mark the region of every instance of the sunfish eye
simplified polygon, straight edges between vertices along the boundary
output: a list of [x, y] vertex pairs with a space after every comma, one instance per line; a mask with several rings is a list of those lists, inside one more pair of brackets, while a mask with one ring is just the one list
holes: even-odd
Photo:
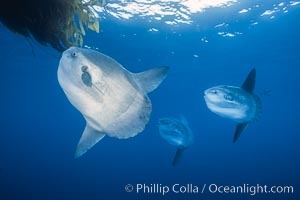
[[81, 78], [83, 83], [88, 87], [92, 87], [92, 78], [90, 74], [91, 73], [89, 73], [86, 71], [82, 73]]
[[167, 120], [161, 120], [160, 119], [159, 124], [168, 125], [169, 123], [169, 121]]
[[86, 66], [82, 66], [81, 69], [82, 72], [87, 72], [88, 67]]
[[233, 97], [230, 95], [224, 95], [224, 98], [229, 101], [233, 101]]
[[213, 94], [217, 94], [217, 90], [211, 90], [212, 95]]
[[77, 55], [77, 54], [74, 50], [71, 54], [71, 56], [75, 58]]

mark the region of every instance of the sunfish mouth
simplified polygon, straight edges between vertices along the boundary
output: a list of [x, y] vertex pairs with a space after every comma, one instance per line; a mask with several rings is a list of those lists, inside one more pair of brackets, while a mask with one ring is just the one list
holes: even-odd
[[211, 93], [210, 90], [211, 89], [206, 89], [204, 92], [203, 96], [205, 99], [206, 101], [208, 99], [208, 95]]
[[209, 89], [206, 89], [203, 94], [204, 99], [206, 102], [210, 99], [208, 97], [209, 91]]

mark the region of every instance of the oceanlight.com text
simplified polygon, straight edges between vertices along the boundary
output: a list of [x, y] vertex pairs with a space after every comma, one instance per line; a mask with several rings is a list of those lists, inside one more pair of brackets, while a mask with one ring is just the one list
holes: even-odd
[[258, 184], [254, 185], [245, 184], [236, 186], [229, 186], [223, 185], [211, 184], [209, 185], [208, 186], [208, 191], [211, 193], [230, 194], [248, 194], [252, 196], [258, 194], [282, 194], [282, 193], [287, 194], [291, 194], [295, 191], [293, 186], [274, 186], [262, 185]]

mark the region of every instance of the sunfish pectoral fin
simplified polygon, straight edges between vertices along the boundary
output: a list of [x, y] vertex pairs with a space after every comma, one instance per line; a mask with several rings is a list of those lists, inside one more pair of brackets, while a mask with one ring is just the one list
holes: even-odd
[[167, 67], [163, 66], [165, 67], [160, 67], [152, 69], [142, 72], [134, 74], [136, 82], [140, 87], [142, 89], [148, 93], [156, 89], [160, 84], [166, 77], [169, 70], [169, 67]]
[[240, 123], [238, 124], [237, 124], [234, 136], [233, 143], [235, 143], [238, 139], [245, 128], [247, 127], [248, 123]]
[[87, 124], [83, 133], [77, 146], [75, 154], [75, 158], [77, 158], [81, 156], [85, 153], [91, 148], [106, 135], [104, 134], [106, 133], [100, 132], [92, 128]]
[[177, 166], [180, 162], [182, 160], [182, 156], [183, 154], [184, 148], [177, 148], [175, 155], [173, 159], [172, 164], [173, 166]]
[[249, 73], [247, 77], [242, 86], [243, 89], [250, 93], [252, 93], [254, 89], [256, 80], [256, 70], [254, 67]]

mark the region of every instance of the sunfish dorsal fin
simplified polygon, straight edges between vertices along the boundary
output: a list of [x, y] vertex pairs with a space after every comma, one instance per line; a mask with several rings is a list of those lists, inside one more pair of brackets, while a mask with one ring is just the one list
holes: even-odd
[[175, 155], [173, 159], [172, 164], [173, 166], [177, 166], [180, 162], [182, 158], [182, 153], [183, 155], [184, 148], [177, 148]]
[[165, 78], [166, 78], [169, 67], [159, 67], [157, 68], [151, 69], [146, 71], [134, 74], [136, 82], [140, 87], [142, 89], [147, 93], [148, 93], [156, 89]]
[[180, 119], [181, 121], [184, 125], [189, 126], [186, 118], [182, 115], [181, 114]]
[[243, 89], [250, 93], [252, 93], [254, 89], [256, 80], [256, 70], [254, 67], [249, 73], [247, 77], [242, 86]]
[[234, 136], [233, 143], [235, 143], [238, 139], [245, 128], [247, 127], [248, 123], [240, 123], [238, 124], [237, 124]]
[[77, 146], [75, 154], [75, 158], [77, 158], [81, 156], [85, 153], [91, 148], [99, 141], [105, 136], [105, 134], [96, 130], [92, 128], [87, 124], [83, 133]]

